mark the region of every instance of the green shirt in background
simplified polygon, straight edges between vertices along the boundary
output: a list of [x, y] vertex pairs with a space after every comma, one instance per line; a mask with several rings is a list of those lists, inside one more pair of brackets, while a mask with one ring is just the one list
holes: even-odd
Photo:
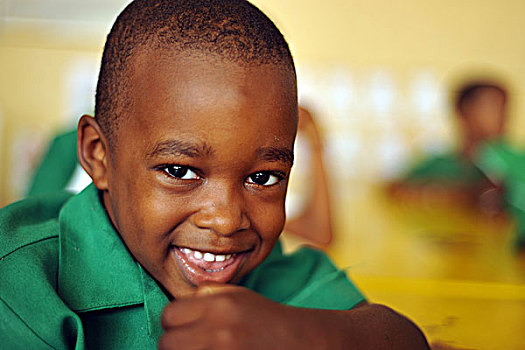
[[73, 174], [78, 163], [77, 152], [77, 129], [60, 134], [52, 140], [45, 154], [41, 160], [31, 181], [29, 189], [27, 193], [28, 196], [59, 191], [65, 189]]
[[[133, 258], [112, 226], [100, 201], [97, 189], [92, 185], [76, 196], [62, 192], [28, 198], [0, 210], [0, 347], [7, 349], [127, 349], [156, 348], [161, 333], [160, 316], [169, 300], [154, 280]], [[288, 256], [284, 256], [278, 243], [268, 258], [242, 281], [243, 285], [275, 301], [291, 306], [347, 310], [366, 299], [347, 278], [344, 272], [336, 269], [322, 252], [306, 248]]]
[[431, 157], [412, 168], [405, 177], [404, 181], [415, 183], [426, 184], [456, 185], [464, 187], [470, 186], [474, 187], [488, 180], [503, 185], [505, 202], [509, 210], [517, 222], [517, 233], [516, 244], [521, 247], [525, 245], [525, 153], [512, 148], [504, 140], [495, 140], [484, 144], [479, 147], [476, 158], [471, 162], [467, 160], [459, 153], [450, 153]]
[[492, 181], [503, 185], [505, 201], [516, 221], [517, 225], [517, 238], [515, 244], [521, 247], [525, 245], [525, 152], [521, 152], [511, 147], [504, 141], [498, 140], [499, 141], [488, 142], [481, 147], [476, 160], [476, 164]]
[[478, 185], [487, 179], [483, 172], [471, 162], [467, 160], [459, 153], [448, 153], [446, 154], [436, 155], [424, 160], [409, 170], [403, 179], [405, 181], [424, 184], [429, 183], [433, 183], [445, 185], [455, 185], [467, 187]]

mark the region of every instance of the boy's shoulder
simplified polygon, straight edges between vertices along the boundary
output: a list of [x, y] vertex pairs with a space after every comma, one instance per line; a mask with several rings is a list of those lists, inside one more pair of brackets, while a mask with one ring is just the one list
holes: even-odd
[[0, 259], [3, 261], [11, 254], [21, 249], [58, 237], [59, 227], [58, 219], [60, 211], [64, 204], [71, 198], [72, 194], [64, 191], [38, 196], [30, 197], [14, 203], [0, 209]]
[[324, 252], [316, 248], [304, 247], [291, 254], [284, 254], [279, 241], [276, 246], [266, 260], [249, 274], [240, 284], [275, 301], [291, 306], [313, 308], [341, 310], [348, 310], [361, 303], [367, 301], [365, 297], [355, 285], [347, 276], [346, 269], [338, 269]]
[[65, 316], [76, 317], [68, 309], [57, 293], [59, 245], [59, 212], [72, 195], [68, 193], [63, 192], [42, 196], [30, 197], [0, 209], [0, 277], [0, 313], [2, 317], [0, 321], [0, 337], [7, 346], [20, 346], [30, 348], [57, 347], [59, 343], [49, 342], [49, 339], [62, 338], [62, 334], [56, 334]]
[[[0, 210], [0, 329], [0, 338], [5, 348], [70, 348], [83, 349], [88, 341], [100, 348], [99, 344], [121, 345], [129, 348], [132, 341], [140, 348], [145, 348], [144, 344], [152, 345], [157, 339], [148, 335], [156, 321], [149, 322], [150, 315], [155, 320], [159, 319], [162, 305], [154, 304], [146, 314], [140, 306], [144, 304], [143, 287], [141, 272], [110, 225], [100, 204], [96, 188], [91, 184], [86, 190], [76, 195], [59, 193], [28, 198]], [[91, 332], [101, 324], [99, 316], [104, 318], [105, 326], [122, 329], [117, 335], [87, 338], [87, 332]], [[97, 314], [97, 310], [110, 310], [123, 311]], [[160, 288], [157, 294], [150, 293], [147, 295], [162, 296]], [[155, 281], [146, 279], [150, 287]]]

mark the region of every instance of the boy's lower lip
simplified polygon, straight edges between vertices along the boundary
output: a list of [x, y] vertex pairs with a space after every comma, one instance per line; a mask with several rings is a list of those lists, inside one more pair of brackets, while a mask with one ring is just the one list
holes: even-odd
[[[212, 262], [204, 260], [203, 257], [196, 259], [193, 252], [189, 254], [184, 252], [185, 248], [181, 248], [174, 246], [172, 248], [174, 258], [181, 271], [189, 282], [196, 286], [206, 282], [227, 283], [231, 281], [236, 275], [239, 269], [241, 263], [246, 254], [246, 252], [231, 254], [231, 257], [222, 261], [214, 261]], [[204, 256], [205, 252], [198, 252]]]

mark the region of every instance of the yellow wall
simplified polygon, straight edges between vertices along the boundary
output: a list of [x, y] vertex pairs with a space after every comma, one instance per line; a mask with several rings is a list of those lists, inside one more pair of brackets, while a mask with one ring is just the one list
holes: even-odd
[[2, 80], [0, 87], [0, 109], [3, 120], [3, 132], [0, 145], [0, 202], [6, 202], [18, 198], [23, 185], [28, 179], [28, 173], [31, 169], [32, 164], [27, 164], [25, 155], [29, 153], [29, 158], [36, 159], [42, 152], [48, 139], [57, 130], [63, 128], [65, 124], [70, 125], [71, 116], [67, 116], [67, 104], [64, 100], [67, 95], [64, 86], [64, 73], [67, 67], [86, 56], [90, 59], [98, 60], [98, 52], [78, 51], [51, 48], [0, 46], [0, 73]]

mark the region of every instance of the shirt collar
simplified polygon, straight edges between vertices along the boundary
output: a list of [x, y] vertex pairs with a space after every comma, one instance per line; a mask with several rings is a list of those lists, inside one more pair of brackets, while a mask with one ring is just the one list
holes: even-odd
[[69, 200], [62, 209], [59, 215], [60, 232], [59, 241], [58, 293], [70, 308], [79, 313], [110, 308], [144, 304], [148, 322], [149, 333], [153, 336], [161, 335], [160, 316], [163, 308], [168, 303], [168, 299], [153, 279], [134, 259], [111, 223], [101, 202], [97, 188], [92, 183], [83, 191]]

